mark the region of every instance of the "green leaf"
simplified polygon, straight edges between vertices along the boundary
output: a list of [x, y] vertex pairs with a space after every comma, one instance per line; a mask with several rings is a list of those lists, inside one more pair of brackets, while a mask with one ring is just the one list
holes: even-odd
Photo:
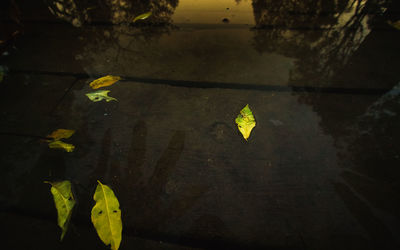
[[91, 219], [94, 226], [101, 240], [107, 245], [111, 245], [111, 250], [117, 250], [120, 244], [122, 236], [122, 230], [121, 211], [119, 208], [119, 203], [112, 189], [98, 181], [98, 184], [93, 198], [96, 202], [96, 203], [91, 212]]
[[86, 95], [91, 101], [96, 102], [103, 100], [103, 99], [107, 101], [107, 102], [112, 101], [118, 101], [117, 99], [112, 97], [108, 96], [108, 92], [109, 94], [110, 90], [99, 90], [94, 92], [88, 93]]
[[235, 121], [238, 126], [239, 131], [241, 132], [245, 140], [247, 141], [253, 128], [256, 126], [256, 122], [251, 110], [250, 109], [248, 103], [240, 112], [240, 113], [235, 120]]
[[144, 13], [135, 17], [133, 20], [133, 23], [139, 20], [143, 20], [146, 19], [152, 15], [152, 12], [148, 12]]
[[63, 149], [67, 152], [73, 152], [73, 151], [75, 148], [75, 146], [71, 144], [65, 143], [64, 142], [59, 140], [57, 140], [49, 142], [48, 146], [50, 147], [48, 148], [56, 148]]
[[71, 189], [71, 185], [70, 181], [66, 180], [59, 182], [51, 182], [45, 181], [45, 183], [49, 183], [51, 186], [51, 192], [53, 196], [58, 215], [58, 226], [62, 229], [61, 240], [63, 239], [68, 227], [72, 212], [72, 210], [75, 204], [75, 200]]

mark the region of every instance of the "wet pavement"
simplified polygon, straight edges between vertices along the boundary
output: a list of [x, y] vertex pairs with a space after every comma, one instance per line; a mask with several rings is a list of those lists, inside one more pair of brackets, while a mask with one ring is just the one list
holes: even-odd
[[[123, 226], [122, 249], [400, 249], [400, 244], [400, 163], [400, 91], [399, 62], [400, 31], [387, 22], [400, 20], [400, 7], [397, 1], [335, 1], [315, 0], [293, 1], [200, 1], [63, 1], [20, 1], [3, 8], [0, 64], [5, 70], [5, 78], [0, 84], [0, 129], [1, 147], [0, 218], [4, 226], [7, 249], [107, 249], [99, 239], [90, 221], [90, 212], [94, 202], [92, 197], [98, 179], [113, 189], [121, 205]], [[68, 232], [61, 243], [55, 207], [46, 180], [71, 180], [77, 202]], [[122, 80], [107, 88], [119, 102], [91, 102], [85, 94], [92, 91], [88, 82], [108, 74], [121, 76]], [[72, 153], [50, 148], [42, 139], [59, 127], [77, 131], [68, 141], [77, 147]], [[248, 103], [258, 123], [247, 142], [241, 136], [234, 121], [239, 112]], [[133, 23], [131, 18], [150, 10], [154, 13], [150, 18]]]

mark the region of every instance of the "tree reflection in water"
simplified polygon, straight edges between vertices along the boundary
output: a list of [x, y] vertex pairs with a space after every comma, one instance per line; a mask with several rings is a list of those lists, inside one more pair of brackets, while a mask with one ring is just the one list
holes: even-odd
[[133, 23], [133, 18], [145, 12], [152, 11], [152, 23], [163, 24], [171, 23], [171, 17], [178, 4], [179, 0], [147, 0], [143, 1], [137, 0], [68, 0], [45, 0], [51, 13], [56, 16], [73, 24], [74, 26], [79, 27], [85, 23], [89, 23], [93, 21], [99, 20], [103, 21], [108, 20], [114, 24], [129, 24]]
[[[84, 36], [80, 38], [86, 42], [80, 53], [76, 55], [76, 59], [80, 60], [88, 74], [98, 74], [104, 71], [108, 71], [124, 67], [124, 58], [131, 58], [139, 49], [134, 46], [140, 44], [144, 46], [147, 43], [159, 39], [162, 35], [167, 34], [174, 28], [172, 18], [174, 12], [179, 3], [179, 0], [86, 0], [79, 1], [74, 0], [45, 0], [51, 13], [61, 19], [71, 23], [74, 27], [81, 27], [85, 29]], [[134, 23], [134, 18], [146, 12], [152, 12], [151, 16], [144, 20], [140, 20]], [[85, 24], [91, 24], [100, 25], [101, 29], [91, 29], [90, 26], [84, 27]], [[113, 61], [114, 63], [108, 69], [109, 61]]]
[[308, 0], [296, 1], [290, 0], [282, 1], [260, 0], [253, 0], [253, 6], [256, 25], [253, 42], [255, 49], [260, 52], [273, 52], [300, 59], [296, 63], [296, 68], [289, 77], [292, 82], [314, 79], [314, 84], [321, 84], [321, 80], [331, 76], [336, 70], [345, 65], [350, 57], [359, 47], [370, 32], [370, 25], [372, 18], [385, 12], [388, 0], [340, 0], [336, 1], [326, 0]]

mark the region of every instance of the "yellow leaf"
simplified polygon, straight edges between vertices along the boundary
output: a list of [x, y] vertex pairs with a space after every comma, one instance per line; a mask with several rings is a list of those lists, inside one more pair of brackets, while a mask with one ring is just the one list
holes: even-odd
[[117, 76], [108, 75], [97, 79], [93, 81], [89, 84], [92, 89], [96, 89], [102, 87], [109, 86], [113, 84], [121, 79], [121, 77]]
[[152, 15], [152, 12], [148, 12], [144, 13], [140, 15], [139, 15], [133, 19], [133, 23], [137, 21], [138, 20], [142, 20], [146, 19]]
[[72, 136], [75, 132], [74, 130], [62, 129], [57, 129], [49, 135], [46, 137], [51, 138], [54, 140], [66, 139]]
[[71, 144], [65, 143], [60, 139], [67, 139], [71, 137], [75, 132], [74, 130], [62, 129], [57, 129], [49, 135], [47, 137], [53, 139], [51, 140], [47, 140], [48, 143], [49, 141], [49, 148], [58, 148], [66, 150], [67, 152], [71, 152], [74, 150], [75, 146]]
[[388, 24], [397, 29], [400, 30], [400, 20], [393, 22], [392, 21], [388, 21]]
[[91, 101], [96, 102], [103, 100], [106, 100], [107, 102], [112, 101], [118, 101], [117, 99], [112, 97], [108, 96], [108, 93], [111, 91], [109, 90], [99, 90], [94, 92], [88, 93], [86, 95]]
[[256, 126], [256, 122], [251, 110], [250, 110], [248, 103], [240, 112], [240, 113], [235, 120], [235, 121], [238, 126], [239, 131], [241, 132], [245, 140], [247, 141], [253, 128]]
[[71, 188], [71, 184], [67, 179], [66, 181], [56, 182], [51, 182], [45, 181], [45, 183], [49, 183], [51, 186], [51, 192], [53, 196], [58, 215], [58, 226], [62, 229], [61, 240], [63, 239], [68, 227], [72, 212], [72, 210], [75, 204], [75, 200]]
[[56, 148], [63, 149], [68, 152], [73, 152], [73, 151], [75, 148], [75, 146], [71, 144], [65, 143], [64, 142], [59, 140], [54, 140], [56, 141], [53, 141], [48, 144], [49, 148]]
[[111, 250], [118, 250], [122, 237], [122, 230], [121, 211], [119, 208], [119, 203], [112, 189], [98, 181], [98, 184], [93, 198], [96, 202], [95, 206], [92, 208], [91, 215], [91, 219], [94, 226], [101, 240], [107, 245], [111, 245]]

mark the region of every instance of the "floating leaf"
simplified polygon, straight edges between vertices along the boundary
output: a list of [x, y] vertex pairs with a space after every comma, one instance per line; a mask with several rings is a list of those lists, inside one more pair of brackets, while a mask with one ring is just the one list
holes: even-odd
[[75, 146], [71, 144], [65, 143], [60, 139], [67, 139], [71, 137], [75, 132], [74, 130], [62, 129], [57, 129], [49, 135], [48, 134], [47, 138], [52, 138], [52, 140], [47, 140], [48, 143], [49, 141], [49, 148], [57, 148], [66, 150], [68, 152], [72, 152], [75, 148]]
[[49, 135], [46, 137], [51, 138], [54, 140], [66, 139], [71, 137], [75, 132], [74, 130], [62, 129], [57, 129]]
[[117, 99], [112, 97], [108, 96], [108, 92], [109, 94], [110, 90], [99, 90], [94, 92], [88, 93], [86, 95], [91, 101], [96, 102], [103, 100], [103, 99], [107, 101], [107, 102], [112, 101], [118, 101]]
[[113, 84], [121, 79], [121, 77], [117, 76], [108, 75], [97, 79], [93, 81], [89, 84], [92, 89], [97, 89], [101, 87], [109, 86]]
[[51, 192], [53, 196], [58, 215], [58, 226], [62, 229], [61, 240], [63, 239], [68, 227], [72, 212], [72, 210], [75, 204], [75, 200], [71, 189], [71, 185], [70, 181], [66, 180], [67, 181], [55, 182], [51, 182], [45, 181], [45, 183], [49, 183], [51, 186]]
[[71, 144], [65, 143], [64, 142], [59, 140], [54, 140], [56, 141], [53, 141], [48, 144], [49, 148], [54, 148], [63, 149], [68, 152], [73, 152], [73, 151], [75, 148], [75, 146]]
[[392, 21], [388, 21], [388, 24], [397, 29], [400, 30], [400, 20], [393, 22]]
[[252, 130], [256, 125], [256, 122], [251, 110], [250, 110], [248, 103], [240, 112], [240, 113], [235, 120], [236, 124], [237, 123], [239, 131], [241, 132], [245, 140], [247, 141], [248, 137], [249, 137]]
[[101, 240], [107, 245], [111, 245], [111, 250], [117, 250], [120, 244], [122, 236], [122, 230], [121, 211], [119, 208], [119, 203], [112, 189], [98, 181], [98, 184], [93, 198], [96, 202], [96, 203], [91, 212], [91, 219], [94, 226]]
[[133, 23], [139, 20], [143, 20], [146, 19], [152, 15], [152, 12], [148, 12], [144, 13], [135, 17], [133, 20]]

